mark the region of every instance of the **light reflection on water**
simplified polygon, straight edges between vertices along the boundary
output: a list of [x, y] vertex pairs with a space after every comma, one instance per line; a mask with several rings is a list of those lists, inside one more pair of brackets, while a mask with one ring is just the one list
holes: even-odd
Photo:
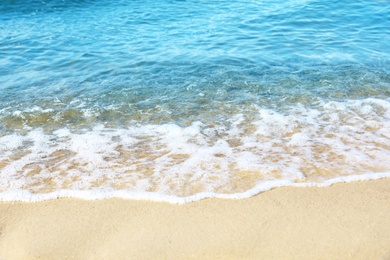
[[266, 181], [286, 179], [296, 182], [320, 182], [342, 175], [385, 172], [390, 170], [389, 159], [390, 35], [388, 31], [390, 4], [377, 1], [202, 1], [106, 1], [52, 1], [3, 1], [0, 7], [0, 174], [0, 188], [4, 191], [19, 189], [44, 192], [66, 189], [116, 188], [186, 196], [205, 191], [224, 193], [242, 192]]

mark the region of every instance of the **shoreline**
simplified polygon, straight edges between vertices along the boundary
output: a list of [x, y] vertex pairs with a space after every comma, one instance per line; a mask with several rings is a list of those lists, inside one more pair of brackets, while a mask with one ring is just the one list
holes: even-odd
[[261, 258], [308, 259], [390, 259], [390, 178], [383, 179], [334, 184], [328, 187], [282, 187], [267, 191], [250, 198], [233, 200], [212, 198], [185, 204], [172, 204], [163, 202], [111, 199], [89, 201], [65, 198], [38, 202], [0, 202], [0, 259], [147, 259], [186, 259], [190, 258], [215, 259], [257, 259]]
[[328, 187], [340, 183], [347, 183], [361, 181], [367, 181], [390, 178], [390, 171], [364, 174], [342, 176], [326, 180], [320, 183], [308, 182], [301, 182], [295, 183], [290, 180], [285, 179], [266, 181], [244, 192], [227, 194], [220, 194], [212, 192], [203, 192], [185, 197], [179, 197], [172, 195], [166, 195], [158, 193], [148, 192], [129, 192], [125, 190], [108, 191], [92, 190], [61, 190], [54, 192], [39, 194], [32, 193], [28, 191], [13, 191], [0, 193], [0, 203], [15, 202], [19, 202], [30, 203], [61, 199], [77, 199], [91, 201], [113, 199], [143, 201], [176, 204], [182, 204], [191, 203], [207, 199], [226, 199], [230, 200], [247, 199], [256, 196], [274, 189], [285, 187]]

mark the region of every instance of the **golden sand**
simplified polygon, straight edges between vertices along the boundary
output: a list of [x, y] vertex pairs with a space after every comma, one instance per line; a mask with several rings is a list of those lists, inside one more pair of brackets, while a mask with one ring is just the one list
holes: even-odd
[[338, 184], [324, 188], [292, 187], [278, 188], [248, 199], [236, 200], [209, 199], [182, 205], [144, 201], [133, 201], [117, 199], [109, 199], [98, 201], [86, 201], [74, 199], [62, 199], [33, 203], [0, 203], [0, 259], [189, 259], [377, 259], [390, 259], [390, 178], [380, 180]]

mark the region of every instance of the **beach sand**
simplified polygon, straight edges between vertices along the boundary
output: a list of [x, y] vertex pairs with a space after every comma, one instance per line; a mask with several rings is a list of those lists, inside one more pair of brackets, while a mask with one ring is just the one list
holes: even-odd
[[209, 199], [182, 205], [176, 205], [158, 202], [111, 199], [96, 201], [86, 201], [75, 199], [62, 199], [32, 203], [0, 203], [0, 259], [195, 259], [260, 259], [265, 258], [282, 259], [390, 259], [390, 179], [337, 184], [330, 187], [292, 187], [278, 188], [247, 199], [235, 200]]

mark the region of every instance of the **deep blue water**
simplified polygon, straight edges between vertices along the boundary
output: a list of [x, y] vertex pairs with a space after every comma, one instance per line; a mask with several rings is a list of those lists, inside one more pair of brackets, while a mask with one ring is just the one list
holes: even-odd
[[[290, 149], [272, 150], [243, 144], [244, 135], [253, 136], [258, 143], [267, 144], [268, 140], [260, 140], [260, 131], [265, 136], [263, 128], [292, 129], [287, 136], [271, 130], [274, 142], [287, 142], [290, 135], [307, 130], [313, 135], [297, 149], [310, 147], [310, 156], [301, 154], [296, 158], [309, 157], [310, 169], [318, 168], [345, 169], [348, 174], [386, 171], [389, 164], [384, 162], [388, 155], [390, 144], [386, 134], [389, 121], [388, 103], [390, 96], [390, 2], [377, 0], [349, 1], [345, 0], [329, 1], [301, 0], [230, 1], [106, 0], [65, 0], [39, 1], [5, 0], [0, 2], [0, 137], [6, 138], [22, 135], [25, 139], [11, 148], [3, 148], [3, 162], [25, 157], [14, 155], [27, 150], [35, 156], [24, 160], [26, 165], [37, 163], [42, 171], [50, 171], [47, 166], [42, 166], [42, 156], [47, 156], [57, 149], [75, 151], [58, 141], [59, 135], [43, 137], [45, 143], [55, 139], [52, 149], [39, 147], [37, 139], [27, 136], [37, 130], [49, 135], [59, 130], [95, 132], [94, 128], [101, 125], [111, 131], [136, 127], [139, 132], [129, 136], [142, 136], [142, 127], [172, 125], [184, 128], [197, 123], [203, 124], [199, 130], [208, 140], [200, 146], [212, 148], [216, 139], [237, 140], [237, 146], [230, 144], [232, 149], [260, 154], [279, 154], [281, 161], [279, 172], [285, 172], [289, 160], [283, 161], [284, 155], [294, 156]], [[381, 155], [366, 155], [375, 158], [358, 169], [347, 169], [352, 160], [330, 163], [333, 159], [316, 157], [315, 154], [349, 152], [335, 146], [330, 150], [314, 151], [316, 145], [325, 145], [323, 133], [326, 126], [336, 133], [336, 139], [348, 146], [347, 137], [352, 139], [353, 147], [364, 153], [368, 147], [376, 146], [374, 137], [383, 138], [379, 147]], [[349, 128], [373, 120], [379, 124], [369, 140], [353, 135], [362, 130]], [[160, 139], [156, 137], [145, 147], [138, 148], [148, 153], [157, 149]], [[2, 174], [27, 172], [4, 163]], [[259, 156], [252, 171], [260, 171], [256, 166], [268, 164], [267, 158]], [[325, 119], [332, 104], [339, 104], [335, 115]], [[290, 116], [305, 122], [300, 125], [289, 125]], [[229, 174], [240, 163], [218, 171]], [[154, 157], [149, 160], [154, 170], [159, 164]], [[263, 111], [270, 114], [271, 121], [264, 121]], [[366, 105], [372, 107], [360, 112], [356, 110]], [[219, 133], [208, 136], [206, 128]], [[380, 170], [372, 169], [371, 165], [381, 164]], [[298, 171], [306, 175], [306, 170], [297, 166]], [[273, 117], [273, 112], [286, 118]], [[232, 134], [233, 128], [242, 134]], [[108, 159], [107, 168], [113, 167]]]

